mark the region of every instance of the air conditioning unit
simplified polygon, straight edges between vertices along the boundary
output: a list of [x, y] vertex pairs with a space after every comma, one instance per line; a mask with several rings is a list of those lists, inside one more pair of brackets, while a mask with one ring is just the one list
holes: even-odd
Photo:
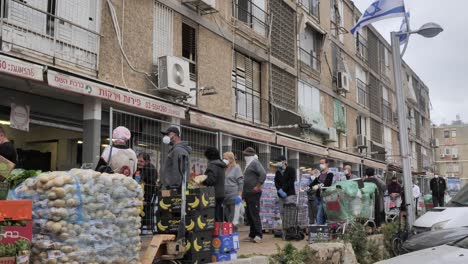
[[329, 135], [327, 140], [325, 141], [330, 142], [337, 142], [338, 140], [338, 136], [336, 128], [331, 128], [327, 129], [329, 130]]
[[357, 136], [357, 147], [360, 148], [367, 148], [367, 137], [364, 135], [360, 134], [358, 135]]
[[347, 73], [345, 72], [338, 72], [337, 77], [337, 86], [339, 91], [349, 92], [350, 86], [349, 81], [349, 77]]
[[199, 11], [202, 15], [205, 14], [209, 14], [215, 12], [216, 12], [216, 0], [182, 0], [182, 3], [197, 11]]
[[458, 159], [458, 154], [452, 154], [452, 159]]
[[441, 154], [440, 155], [441, 158], [445, 158], [447, 156], [443, 153]]
[[189, 66], [188, 62], [180, 58], [172, 56], [165, 56], [159, 58], [158, 71], [158, 91], [167, 94], [174, 96], [182, 96], [189, 95], [191, 86], [189, 88], [190, 81]]

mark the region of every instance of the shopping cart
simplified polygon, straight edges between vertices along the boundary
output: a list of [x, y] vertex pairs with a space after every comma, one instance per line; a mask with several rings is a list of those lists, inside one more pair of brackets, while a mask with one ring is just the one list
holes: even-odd
[[287, 203], [285, 202], [283, 206], [282, 223], [283, 228], [282, 235], [283, 240], [302, 240], [306, 237], [303, 231], [303, 227], [300, 225], [298, 216], [299, 214], [301, 197], [306, 193], [300, 190], [296, 196], [296, 203]]
[[401, 197], [396, 197], [386, 196], [384, 197], [385, 211], [385, 219], [386, 223], [393, 222], [399, 217], [400, 213], [400, 209], [402, 201]]

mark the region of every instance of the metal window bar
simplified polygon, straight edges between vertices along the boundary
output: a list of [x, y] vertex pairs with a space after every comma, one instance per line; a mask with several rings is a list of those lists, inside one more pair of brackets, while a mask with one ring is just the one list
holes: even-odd
[[368, 86], [362, 81], [358, 79], [357, 80], [358, 99], [358, 104], [359, 104], [367, 108], [369, 107], [369, 99]]
[[299, 48], [300, 54], [300, 60], [309, 66], [314, 70], [319, 73], [320, 73], [321, 69], [321, 63], [320, 59], [318, 55], [318, 52], [314, 51], [309, 52], [303, 49], [304, 48]]
[[367, 62], [368, 58], [367, 49], [367, 41], [363, 36], [363, 35], [358, 33], [356, 37], [356, 48], [357, 54], [363, 61]]
[[[255, 29], [261, 33], [267, 33], [267, 15], [266, 11], [265, 11], [250, 0], [235, 0], [235, 7], [233, 11], [235, 18], [247, 24], [251, 28]], [[260, 28], [255, 28], [258, 26]]]
[[[135, 151], [138, 156], [141, 152], [150, 155], [150, 169], [146, 169], [145, 176], [141, 175], [144, 182], [145, 215], [142, 219], [142, 230], [143, 234], [148, 233], [152, 234], [155, 230], [155, 206], [157, 194], [157, 186], [156, 182], [159, 177], [159, 170], [163, 166], [166, 159], [169, 146], [162, 143], [162, 137], [161, 130], [171, 125], [169, 122], [148, 117], [111, 108], [110, 113], [109, 133], [112, 134], [113, 129], [119, 126], [126, 126], [131, 132], [132, 137], [129, 143], [130, 147]], [[203, 174], [207, 166], [207, 161], [203, 155], [207, 147], [218, 147], [218, 133], [181, 125], [176, 125], [180, 128], [182, 141], [187, 141], [192, 148], [192, 152], [190, 156], [190, 176], [194, 176]]]
[[384, 120], [389, 122], [392, 121], [392, 112], [390, 102], [384, 99], [382, 99], [382, 112], [383, 118]]
[[[0, 29], [3, 45], [9, 45], [12, 50], [20, 52], [43, 56], [54, 63], [63, 62], [69, 63], [78, 68], [91, 71], [97, 71], [99, 59], [100, 34], [84, 26], [54, 14], [57, 9], [53, 12], [47, 12], [47, 8], [50, 11], [58, 5], [48, 7], [44, 4], [43, 9], [29, 5], [26, 1], [10, 0], [1, 0], [4, 15], [0, 23]], [[90, 19], [97, 19], [89, 13]]]
[[320, 18], [320, 1], [318, 0], [299, 0], [300, 4], [304, 6], [310, 15], [312, 15], [318, 22]]

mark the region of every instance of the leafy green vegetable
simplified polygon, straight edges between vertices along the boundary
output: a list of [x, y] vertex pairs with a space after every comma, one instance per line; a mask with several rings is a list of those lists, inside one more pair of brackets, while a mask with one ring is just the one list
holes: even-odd
[[34, 177], [40, 174], [41, 172], [42, 171], [30, 170], [15, 170], [7, 177], [6, 181], [10, 184], [10, 188], [14, 188], [20, 184], [24, 181], [29, 178]]
[[30, 246], [30, 242], [28, 240], [24, 239], [20, 239], [15, 242], [16, 250], [19, 252], [26, 250], [29, 250]]
[[5, 244], [0, 244], [0, 257], [12, 257], [16, 256], [16, 246], [13, 244], [9, 244], [3, 245]]

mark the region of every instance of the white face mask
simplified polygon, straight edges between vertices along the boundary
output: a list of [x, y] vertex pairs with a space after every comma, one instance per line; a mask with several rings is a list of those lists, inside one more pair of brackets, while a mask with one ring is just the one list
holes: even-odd
[[435, 178], [438, 178], [439, 176], [440, 175], [435, 175]]
[[255, 159], [255, 156], [246, 156], [245, 159], [246, 162], [249, 163]]
[[223, 159], [223, 162], [227, 165], [229, 165], [229, 160], [225, 159]]
[[350, 173], [349, 172], [348, 170], [344, 170], [344, 174], [346, 175]]
[[320, 164], [320, 169], [323, 171], [326, 167], [326, 165], [324, 164]]
[[169, 136], [165, 135], [167, 136], [162, 137], [164, 138], [162, 139], [164, 144], [170, 144], [171, 140]]

